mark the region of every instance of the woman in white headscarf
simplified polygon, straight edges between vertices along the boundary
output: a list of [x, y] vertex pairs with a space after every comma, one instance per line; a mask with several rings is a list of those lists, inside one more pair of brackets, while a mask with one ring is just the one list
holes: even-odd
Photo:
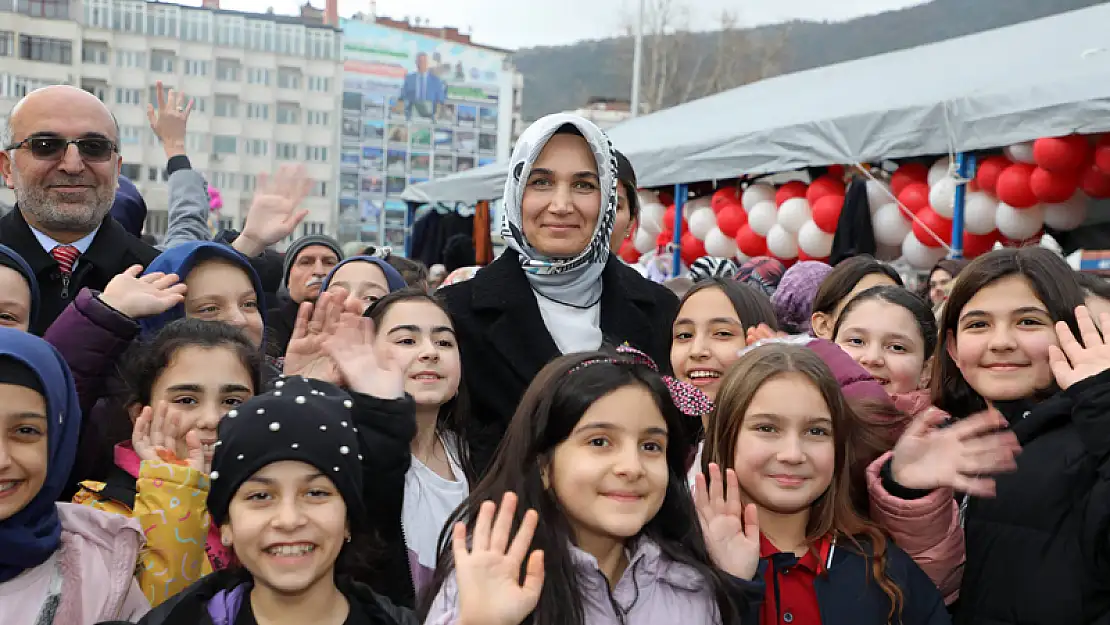
[[443, 290], [456, 327], [473, 421], [483, 426], [469, 436], [474, 466], [482, 472], [528, 384], [544, 365], [562, 353], [595, 350], [604, 344], [630, 344], [662, 365], [669, 362], [670, 328], [678, 306], [676, 297], [668, 289], [647, 280], [610, 253], [610, 241], [617, 215], [617, 160], [608, 137], [591, 122], [571, 114], [553, 114], [536, 121], [525, 132], [514, 147], [504, 193], [505, 219], [502, 233], [509, 249], [471, 279]]

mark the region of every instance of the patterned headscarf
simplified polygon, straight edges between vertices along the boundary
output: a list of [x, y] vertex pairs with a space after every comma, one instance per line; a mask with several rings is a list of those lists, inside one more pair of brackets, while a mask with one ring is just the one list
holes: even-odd
[[783, 263], [773, 258], [765, 256], [759, 256], [751, 259], [742, 265], [734, 277], [736, 281], [748, 284], [762, 290], [769, 298], [775, 293], [786, 269]]
[[[609, 240], [614, 227], [617, 209], [617, 163], [610, 140], [597, 126], [585, 119], [574, 115], [560, 113], [546, 116], [533, 123], [516, 142], [510, 162], [511, 166], [503, 194], [505, 206], [502, 235], [508, 247], [519, 254], [521, 265], [532, 288], [547, 299], [571, 306], [584, 308], [592, 306], [600, 300], [602, 288], [601, 276], [609, 256]], [[565, 125], [575, 126], [583, 135], [595, 158], [601, 191], [600, 210], [591, 240], [584, 250], [570, 258], [553, 258], [542, 255], [527, 241], [523, 231], [522, 201], [531, 170], [551, 137]]]

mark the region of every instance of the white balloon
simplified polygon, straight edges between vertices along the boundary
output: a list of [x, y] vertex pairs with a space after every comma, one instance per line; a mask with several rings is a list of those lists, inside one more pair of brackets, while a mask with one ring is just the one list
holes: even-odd
[[738, 253], [738, 249], [735, 240], [730, 238], [725, 235], [717, 228], [713, 227], [709, 232], [704, 241], [706, 251], [711, 256], [725, 258], [730, 257]]
[[996, 221], [997, 229], [1008, 238], [1016, 240], [1025, 240], [1037, 235], [1044, 223], [1044, 206], [1039, 204], [1027, 209], [1016, 209], [1000, 201], [996, 215]]
[[948, 219], [952, 219], [954, 214], [955, 196], [957, 184], [953, 178], [947, 177], [943, 177], [935, 183], [931, 184], [929, 200], [931, 206], [936, 213]]
[[1003, 150], [1005, 155], [1013, 161], [1031, 164], [1035, 164], [1033, 145], [1032, 141], [1017, 144], [1007, 147]]
[[642, 205], [640, 211], [640, 227], [653, 235], [657, 235], [663, 230], [663, 226], [662, 222], [666, 208], [660, 203], [654, 201]]
[[642, 206], [648, 203], [659, 203], [658, 197], [658, 193], [654, 191], [650, 190], [641, 190], [637, 192], [640, 201], [640, 205]]
[[889, 246], [901, 246], [906, 236], [912, 229], [912, 223], [906, 216], [898, 204], [888, 203], [878, 208], [872, 218], [872, 225], [877, 244]]
[[636, 250], [642, 254], [647, 253], [655, 249], [656, 243], [657, 235], [649, 232], [642, 227], [637, 229], [633, 239], [633, 244]]
[[[875, 179], [869, 179], [866, 183], [866, 188], [870, 209], [873, 214], [876, 211], [881, 207], [894, 201], [895, 197], [887, 184]], [[902, 240], [899, 239], [899, 246]]]
[[[711, 230], [716, 227], [716, 216], [712, 209], [707, 207], [697, 209], [689, 215], [688, 220], [689, 231], [699, 240], [704, 241]], [[713, 256], [720, 256], [715, 254]]]
[[988, 193], [981, 191], [968, 192], [965, 200], [964, 221], [965, 231], [972, 234], [983, 235], [988, 234], [996, 229], [996, 218], [999, 202], [995, 197]]
[[811, 220], [804, 223], [797, 233], [798, 248], [809, 256], [815, 258], [827, 258], [831, 253], [834, 238], [834, 234], [827, 233], [823, 231]]
[[804, 224], [811, 221], [812, 213], [809, 202], [804, 198], [793, 198], [783, 203], [779, 208], [777, 218], [777, 223], [791, 233], [797, 233]]
[[909, 264], [918, 269], [928, 269], [935, 265], [938, 261], [945, 257], [946, 252], [943, 247], [939, 247], [931, 248], [924, 245], [917, 239], [915, 235], [911, 231], [904, 239], [902, 245], [902, 256]]
[[940, 180], [949, 176], [949, 169], [951, 161], [948, 157], [944, 157], [937, 160], [931, 167], [928, 173], [928, 183], [931, 188], [934, 185]]
[[1044, 224], [1056, 230], [1065, 231], [1073, 230], [1085, 222], [1090, 200], [1082, 191], [1077, 191], [1071, 198], [1061, 204], [1045, 204]]
[[769, 229], [767, 236], [767, 242], [768, 250], [772, 256], [781, 259], [789, 259], [796, 258], [798, 254], [798, 245], [794, 234], [788, 231], [780, 225], [776, 224]]
[[741, 202], [745, 210], [750, 212], [753, 207], [762, 202], [774, 202], [776, 192], [773, 186], [761, 183], [757, 183], [749, 186], [744, 191], [741, 198]]
[[757, 204], [749, 211], [748, 218], [748, 224], [753, 231], [761, 236], [766, 237], [772, 227], [777, 224], [777, 209], [773, 201], [765, 201]]

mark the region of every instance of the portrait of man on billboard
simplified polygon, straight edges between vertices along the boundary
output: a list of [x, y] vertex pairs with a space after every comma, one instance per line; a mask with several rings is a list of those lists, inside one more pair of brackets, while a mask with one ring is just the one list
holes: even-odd
[[435, 121], [441, 106], [445, 103], [447, 92], [447, 86], [443, 79], [431, 70], [427, 53], [421, 52], [416, 55], [416, 70], [408, 73], [405, 77], [397, 105], [404, 107], [405, 119], [411, 121], [415, 112], [418, 117]]

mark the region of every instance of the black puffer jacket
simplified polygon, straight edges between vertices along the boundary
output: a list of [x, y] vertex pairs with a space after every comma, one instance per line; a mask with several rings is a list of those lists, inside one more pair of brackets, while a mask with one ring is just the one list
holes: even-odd
[[995, 406], [1007, 417], [1023, 448], [1016, 472], [997, 478], [997, 495], [994, 499], [968, 498], [965, 529], [967, 555], [956, 625], [1081, 625], [1110, 623], [1110, 448], [1110, 372], [1102, 372], [1036, 405], [1024, 402], [1006, 402]]

